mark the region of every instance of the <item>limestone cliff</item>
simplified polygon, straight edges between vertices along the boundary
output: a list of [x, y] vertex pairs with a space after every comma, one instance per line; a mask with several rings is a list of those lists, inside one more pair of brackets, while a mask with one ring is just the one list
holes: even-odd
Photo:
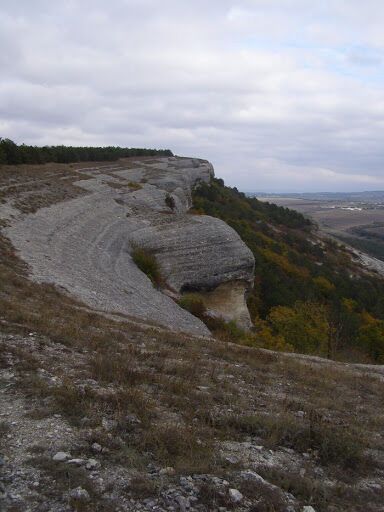
[[208, 162], [195, 159], [171, 157], [115, 164], [83, 170], [76, 185], [88, 191], [85, 195], [47, 207], [13, 221], [8, 229], [8, 235], [24, 260], [29, 263], [34, 277], [38, 280], [58, 284], [90, 306], [107, 312], [122, 314], [146, 323], [164, 326], [179, 331], [208, 335], [209, 331], [202, 322], [182, 309], [165, 293], [154, 288], [149, 279], [135, 265], [130, 254], [135, 244], [150, 249], [155, 255], [170, 293], [174, 298], [187, 291], [193, 290], [202, 292], [207, 306], [213, 313], [229, 320], [234, 319], [245, 328], [251, 324], [245, 300], [245, 294], [253, 282], [254, 259], [252, 254], [233, 229], [222, 221], [211, 217], [190, 214], [192, 189], [201, 181], [208, 182], [213, 175], [213, 168]]

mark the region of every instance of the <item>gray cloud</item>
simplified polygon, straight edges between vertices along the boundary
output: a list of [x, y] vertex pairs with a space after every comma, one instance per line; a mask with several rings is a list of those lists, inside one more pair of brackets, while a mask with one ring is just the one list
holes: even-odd
[[16, 141], [37, 144], [115, 144], [133, 146], [169, 147], [179, 154], [200, 156], [212, 160], [218, 174], [231, 184], [250, 190], [337, 190], [384, 189], [382, 129], [384, 122], [384, 98], [382, 64], [384, 3], [374, 0], [341, 0], [331, 5], [312, 5], [305, 0], [219, 0], [205, 1], [165, 0], [160, 3], [154, 0], [71, 0], [59, 3], [42, 0], [31, 2], [20, 0], [3, 6], [0, 21], [1, 66], [0, 93], [0, 134]]

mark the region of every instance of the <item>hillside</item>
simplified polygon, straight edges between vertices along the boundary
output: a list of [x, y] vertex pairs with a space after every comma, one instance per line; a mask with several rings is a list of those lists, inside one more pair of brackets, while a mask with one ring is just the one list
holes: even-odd
[[[212, 177], [212, 168], [207, 161], [166, 156], [121, 159], [116, 162], [0, 166], [1, 190], [0, 339], [0, 508], [11, 511], [183, 511], [302, 512], [381, 511], [384, 497], [383, 413], [383, 366], [345, 363], [258, 348], [266, 347], [328, 355], [363, 362], [380, 361], [383, 282], [353, 261], [349, 252], [320, 237], [305, 219], [294, 212], [250, 200]], [[248, 318], [255, 322], [256, 330], [249, 330]]]
[[331, 236], [352, 247], [357, 251], [362, 251], [365, 265], [375, 268], [384, 276], [384, 192], [380, 191], [349, 193], [292, 194], [292, 196], [282, 195], [276, 195], [269, 197], [265, 194], [258, 196], [260, 200], [274, 203], [294, 209], [311, 218], [319, 227], [323, 231]]
[[[360, 263], [361, 257], [351, 250], [325, 237], [302, 215], [294, 210], [259, 201], [255, 198], [249, 198], [235, 189], [225, 187], [222, 180], [214, 180], [210, 185], [203, 184], [195, 191], [193, 200], [196, 212], [219, 217], [235, 229], [251, 250], [255, 258], [255, 284], [247, 300], [255, 324], [260, 332], [266, 329], [273, 335], [279, 335], [297, 351], [338, 358], [384, 363], [384, 278]], [[265, 335], [265, 346], [273, 345], [274, 339]], [[251, 342], [260, 344], [260, 336]]]

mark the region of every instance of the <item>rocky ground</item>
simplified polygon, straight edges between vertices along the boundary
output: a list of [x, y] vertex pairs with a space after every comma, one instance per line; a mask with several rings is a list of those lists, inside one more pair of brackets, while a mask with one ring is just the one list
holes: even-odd
[[[124, 316], [102, 314], [57, 288], [30, 278], [30, 268], [20, 259], [3, 231], [0, 243], [0, 510], [13, 512], [176, 511], [302, 512], [383, 511], [384, 498], [384, 417], [383, 368], [332, 362], [313, 357], [280, 354], [223, 342], [211, 338], [173, 332]], [[3, 225], [9, 229], [9, 221], [59, 203], [77, 200], [88, 192], [75, 186], [80, 170], [67, 167], [37, 169], [31, 180], [11, 169], [0, 172]], [[46, 195], [40, 193], [44, 184]]]
[[383, 416], [383, 377], [355, 366], [302, 359], [222, 343], [126, 327], [119, 333], [114, 324], [107, 324], [102, 337], [86, 340], [86, 329], [70, 344], [59, 343], [33, 332], [22, 335], [8, 332], [1, 335], [0, 409], [1, 459], [1, 510], [18, 511], [68, 511], [72, 510], [155, 511], [303, 511], [381, 511], [384, 497]]

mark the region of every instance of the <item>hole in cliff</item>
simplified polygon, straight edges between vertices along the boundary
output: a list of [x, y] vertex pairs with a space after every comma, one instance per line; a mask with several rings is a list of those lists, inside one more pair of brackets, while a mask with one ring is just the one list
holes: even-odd
[[182, 294], [187, 293], [206, 292], [210, 291], [215, 288], [200, 285], [184, 284], [180, 289], [180, 293]]

